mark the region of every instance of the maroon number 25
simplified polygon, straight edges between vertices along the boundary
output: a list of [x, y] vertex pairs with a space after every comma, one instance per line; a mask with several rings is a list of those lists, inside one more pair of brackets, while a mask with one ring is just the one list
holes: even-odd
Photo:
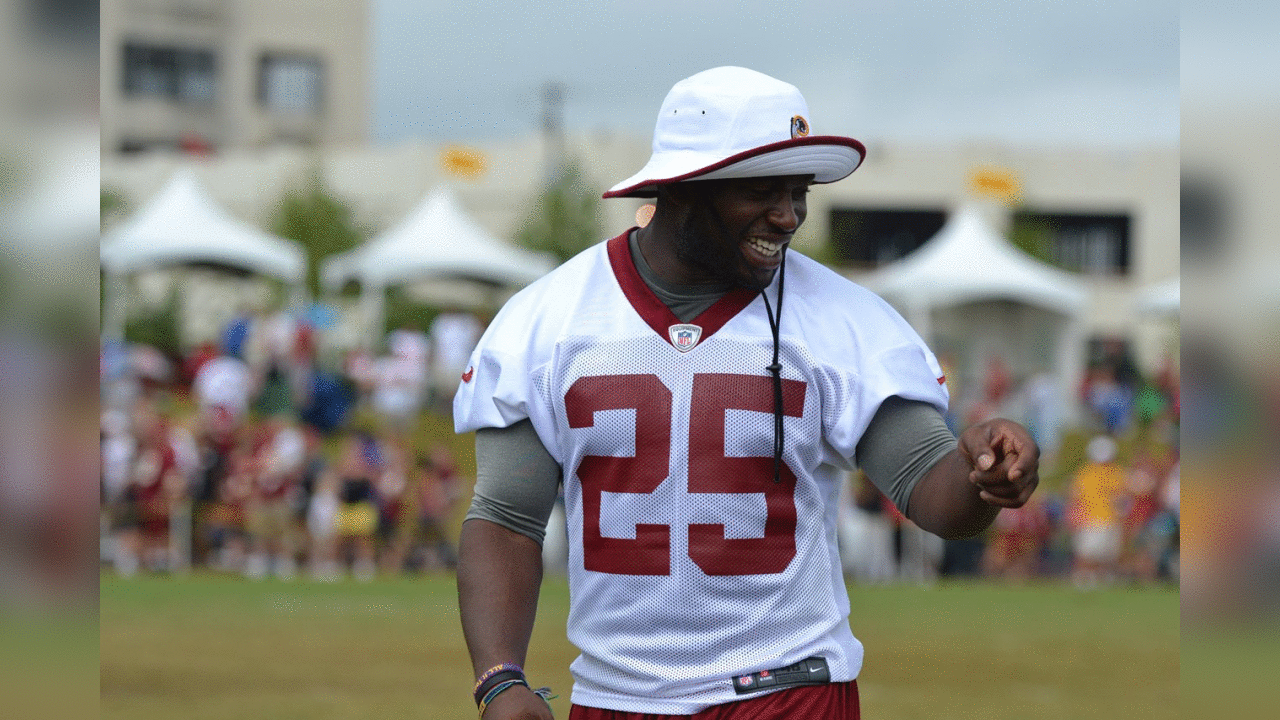
[[[705, 574], [720, 576], [781, 573], [795, 556], [796, 505], [794, 501], [795, 473], [783, 462], [779, 482], [774, 482], [772, 456], [728, 457], [725, 451], [725, 423], [727, 410], [773, 412], [772, 377], [710, 373], [693, 375], [687, 472], [689, 493], [764, 493], [767, 511], [763, 538], [728, 539], [722, 523], [697, 523], [688, 525], [689, 556]], [[602, 492], [650, 494], [667, 478], [672, 438], [672, 392], [655, 374], [585, 376], [574, 382], [564, 398], [569, 425], [573, 428], [592, 427], [596, 411], [631, 409], [635, 410], [635, 456], [628, 457], [585, 455], [576, 470], [582, 488], [584, 564], [588, 571], [632, 575], [670, 575], [670, 525], [642, 523], [635, 525], [635, 539], [602, 537], [600, 519]], [[783, 379], [783, 411], [786, 416], [801, 417], [804, 404], [805, 382]]]

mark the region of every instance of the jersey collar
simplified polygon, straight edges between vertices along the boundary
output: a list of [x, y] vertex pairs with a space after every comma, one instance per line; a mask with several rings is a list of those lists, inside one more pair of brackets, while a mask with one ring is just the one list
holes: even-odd
[[[634, 265], [628, 245], [628, 238], [634, 227], [607, 242], [607, 251], [612, 269], [624, 295], [643, 320], [668, 344], [673, 344], [668, 330], [671, 326], [682, 323], [656, 295], [643, 279]], [[702, 328], [700, 343], [704, 342], [757, 297], [758, 292], [745, 289], [735, 289], [726, 294], [690, 322]]]

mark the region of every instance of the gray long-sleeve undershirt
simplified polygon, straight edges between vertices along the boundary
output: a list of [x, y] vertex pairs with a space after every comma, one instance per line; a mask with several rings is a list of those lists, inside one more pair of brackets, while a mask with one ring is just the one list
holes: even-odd
[[[477, 518], [488, 520], [541, 543], [561, 483], [562, 469], [543, 445], [530, 421], [526, 419], [505, 428], [483, 428], [476, 432], [477, 476], [474, 497], [465, 520]], [[936, 462], [958, 445], [938, 410], [927, 403], [891, 397], [882, 403], [856, 447], [856, 463], [905, 515], [908, 511], [908, 501], [917, 483]], [[671, 287], [657, 278], [640, 254], [633, 235], [631, 241], [632, 256], [643, 279], [683, 322], [695, 317], [723, 295], [724, 290]]]

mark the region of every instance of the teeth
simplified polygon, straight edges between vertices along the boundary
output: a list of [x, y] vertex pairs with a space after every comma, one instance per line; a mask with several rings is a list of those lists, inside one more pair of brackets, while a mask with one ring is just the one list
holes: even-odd
[[772, 243], [757, 237], [752, 237], [747, 241], [751, 246], [763, 255], [768, 256], [772, 256], [778, 254], [782, 247], [782, 243]]

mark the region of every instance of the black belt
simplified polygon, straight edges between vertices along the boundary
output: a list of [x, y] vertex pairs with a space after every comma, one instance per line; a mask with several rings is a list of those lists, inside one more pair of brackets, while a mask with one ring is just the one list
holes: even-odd
[[827, 661], [820, 657], [811, 657], [789, 666], [733, 677], [733, 683], [736, 694], [742, 695], [779, 687], [826, 684], [830, 682], [830, 675]]

